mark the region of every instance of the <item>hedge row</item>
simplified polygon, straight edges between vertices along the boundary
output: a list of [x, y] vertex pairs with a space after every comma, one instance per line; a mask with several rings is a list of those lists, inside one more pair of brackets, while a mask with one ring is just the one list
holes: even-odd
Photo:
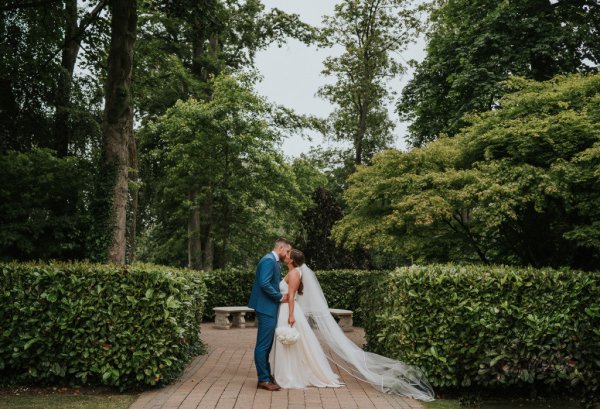
[[[365, 327], [369, 349], [422, 367], [435, 388], [490, 387], [545, 385], [567, 389], [574, 387], [584, 389], [588, 398], [598, 392], [600, 378], [600, 273], [479, 266], [432, 265], [399, 269], [392, 273], [345, 270], [316, 272], [331, 307], [350, 309], [355, 312], [355, 323]], [[169, 382], [179, 375], [188, 361], [203, 349], [197, 334], [202, 317], [211, 319], [214, 305], [246, 305], [255, 273], [237, 269], [219, 270], [207, 274], [149, 265], [136, 265], [128, 268], [84, 263], [28, 264], [0, 263], [0, 383], [13, 382], [99, 384], [128, 388]]]
[[111, 385], [121, 389], [166, 383], [177, 377], [193, 356], [202, 352], [202, 344], [198, 336], [206, 293], [202, 273], [149, 265], [137, 265], [125, 268], [116, 266], [77, 262], [44, 264], [20, 263], [0, 263], [0, 383], [69, 383], [81, 385]]
[[399, 269], [378, 283], [376, 290], [365, 294], [363, 301], [365, 318], [364, 322], [369, 348], [375, 352], [417, 365], [423, 369], [433, 386], [445, 388], [480, 387], [527, 387], [544, 385], [563, 390], [578, 388], [586, 393], [588, 398], [597, 393], [600, 380], [600, 273], [538, 269], [523, 269], [508, 267], [434, 265]]
[[[335, 308], [348, 309], [354, 311], [354, 323], [358, 326], [363, 325], [363, 311], [360, 300], [364, 292], [369, 292], [374, 282], [382, 279], [388, 272], [382, 272], [355, 270], [332, 270], [316, 272], [330, 307]], [[255, 275], [254, 271], [235, 269], [224, 269], [211, 272], [206, 274], [206, 281], [208, 289], [208, 294], [204, 319], [209, 320], [214, 318], [213, 306], [242, 306], [247, 305]]]

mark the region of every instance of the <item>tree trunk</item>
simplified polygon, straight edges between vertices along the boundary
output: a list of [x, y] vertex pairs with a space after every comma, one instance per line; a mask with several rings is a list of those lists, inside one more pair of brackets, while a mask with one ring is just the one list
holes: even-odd
[[[188, 268], [197, 270], [201, 270], [203, 266], [202, 259], [202, 244], [201, 235], [200, 212], [200, 208], [197, 202], [198, 191], [195, 189], [190, 191], [189, 198], [192, 205], [188, 218]], [[202, 29], [194, 24], [192, 24], [192, 74], [198, 79], [202, 78], [202, 60], [204, 43], [204, 39], [202, 35]], [[196, 23], [195, 19], [192, 23]]]
[[13, 80], [9, 78], [0, 77], [0, 152], [10, 149], [19, 150], [24, 150], [29, 149], [31, 144], [23, 141], [16, 125], [19, 112], [19, 108], [15, 94], [13, 91]]
[[197, 196], [198, 194], [196, 190], [192, 190], [189, 194], [189, 199], [192, 204], [192, 208], [190, 210], [188, 218], [188, 265], [189, 269], [202, 270], [202, 254], [200, 216], [200, 209], [197, 202]]
[[138, 179], [138, 164], [135, 137], [132, 131], [128, 147], [129, 173], [129, 180], [132, 184], [134, 186], [129, 195], [130, 195], [131, 205], [129, 211], [129, 217], [130, 215], [127, 243], [127, 250], [128, 252], [126, 260], [128, 264], [135, 262], [136, 248], [137, 219], [139, 200], [139, 189], [137, 185]]
[[204, 248], [204, 271], [213, 271], [214, 259], [214, 242], [212, 234], [212, 225], [207, 227], [210, 229], [206, 233], [207, 235], [206, 244]]
[[[539, 50], [530, 56], [531, 76], [536, 81], [546, 81], [550, 79], [559, 72], [556, 62], [550, 53]], [[545, 0], [530, 0], [527, 2], [526, 13], [529, 17], [534, 16], [544, 19], [553, 12], [553, 7], [552, 2]]]
[[54, 144], [58, 157], [65, 157], [68, 153], [68, 147], [71, 140], [71, 128], [69, 125], [69, 119], [71, 92], [74, 68], [79, 50], [78, 30], [77, 19], [77, 0], [67, 0], [65, 9], [66, 11], [66, 18], [64, 42], [62, 53], [61, 68], [62, 69], [58, 83], [58, 89], [55, 103], [56, 107], [54, 126]]
[[114, 179], [112, 193], [112, 202], [111, 215], [109, 222], [113, 230], [108, 250], [108, 262], [125, 264], [126, 244], [126, 213], [128, 194], [128, 172], [129, 142], [132, 137], [133, 125], [132, 88], [131, 80], [133, 64], [134, 45], [136, 37], [137, 13], [137, 0], [112, 0], [110, 4], [112, 13], [111, 30], [111, 37], [105, 94], [105, 105], [103, 126], [104, 142], [104, 159], [108, 168], [113, 170]]
[[359, 166], [362, 162], [363, 143], [366, 132], [367, 124], [366, 126], [367, 109], [365, 105], [363, 105], [359, 113], [359, 126], [357, 130], [357, 134], [356, 134], [354, 143], [355, 151], [355, 164]]
[[214, 250], [213, 227], [213, 219], [212, 215], [213, 209], [212, 192], [209, 192], [209, 196], [203, 204], [202, 215], [204, 223], [201, 224], [202, 228], [204, 243], [203, 267], [205, 271], [212, 271], [214, 263]]

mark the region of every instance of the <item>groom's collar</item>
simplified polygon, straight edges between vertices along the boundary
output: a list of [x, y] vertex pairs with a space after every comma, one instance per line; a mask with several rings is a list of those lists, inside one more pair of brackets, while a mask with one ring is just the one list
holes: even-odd
[[274, 255], [277, 262], [279, 261], [279, 257], [277, 253], [274, 251], [270, 252]]

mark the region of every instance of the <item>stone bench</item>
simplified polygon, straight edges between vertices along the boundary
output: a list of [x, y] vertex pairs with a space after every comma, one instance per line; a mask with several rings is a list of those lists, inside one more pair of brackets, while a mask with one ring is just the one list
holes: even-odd
[[344, 332], [353, 332], [353, 311], [349, 310], [340, 309], [336, 309], [330, 308], [329, 310], [332, 315], [340, 321], [338, 323], [340, 327]]
[[[213, 309], [215, 312], [215, 328], [222, 329], [230, 329], [232, 326], [242, 328], [246, 327], [245, 315], [249, 312], [254, 312], [254, 309], [248, 307], [242, 306], [235, 307], [214, 307]], [[232, 315], [232, 321], [228, 318]]]
[[[242, 328], [246, 327], [245, 315], [249, 312], [254, 312], [254, 309], [243, 306], [238, 306], [234, 307], [214, 307], [215, 315], [215, 328], [222, 329], [230, 329], [232, 326]], [[337, 309], [330, 308], [329, 311], [338, 321], [340, 328], [345, 332], [353, 332], [353, 311], [349, 310]], [[230, 322], [230, 315], [232, 319]]]

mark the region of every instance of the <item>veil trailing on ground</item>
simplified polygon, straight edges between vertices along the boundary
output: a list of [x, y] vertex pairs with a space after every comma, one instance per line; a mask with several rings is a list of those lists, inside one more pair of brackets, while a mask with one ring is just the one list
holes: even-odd
[[434, 391], [422, 373], [418, 368], [372, 353], [363, 350], [347, 338], [329, 311], [327, 302], [314, 272], [304, 264], [299, 268], [302, 274], [302, 280], [304, 287], [303, 295], [299, 295], [297, 302], [311, 323], [314, 327], [328, 357], [331, 361], [356, 378], [369, 383], [381, 391], [393, 393], [425, 401], [434, 401]]

